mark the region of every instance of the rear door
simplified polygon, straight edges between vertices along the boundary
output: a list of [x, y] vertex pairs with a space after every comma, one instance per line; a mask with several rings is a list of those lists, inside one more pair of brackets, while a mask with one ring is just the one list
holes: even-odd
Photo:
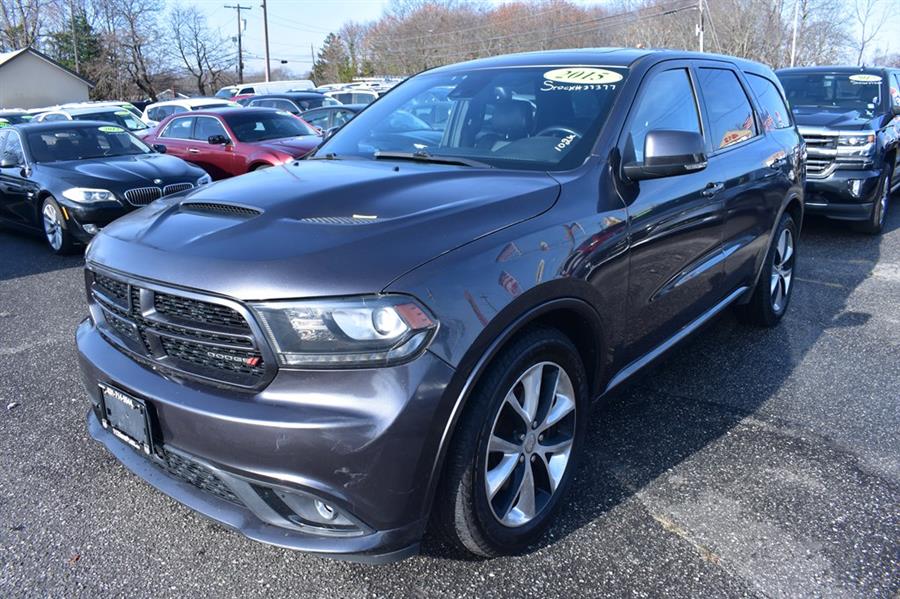
[[709, 171], [721, 187], [719, 195], [723, 204], [723, 250], [725, 257], [725, 275], [724, 286], [727, 291], [754, 284], [758, 255], [765, 249], [774, 218], [790, 186], [786, 175], [788, 162], [786, 146], [778, 143], [775, 135], [766, 135], [753, 108], [751, 93], [738, 70], [732, 64], [716, 61], [700, 61], [697, 66], [697, 79], [702, 98], [707, 126], [709, 150]]
[[7, 158], [17, 165], [5, 168], [0, 168], [0, 216], [14, 223], [35, 226], [34, 213], [30, 200], [33, 184], [22, 174], [26, 163], [24, 151], [18, 132], [11, 129], [7, 131], [0, 131], [0, 158]]
[[[716, 184], [719, 180], [716, 170], [706, 169], [678, 176], [650, 179], [626, 184], [622, 195], [628, 207], [630, 239], [629, 314], [627, 362], [644, 355], [659, 346], [723, 297], [722, 214], [722, 203]], [[675, 130], [703, 133], [693, 70], [689, 61], [670, 61], [656, 66], [645, 76], [620, 138], [619, 151], [624, 163], [642, 161], [646, 134], [654, 130]]]

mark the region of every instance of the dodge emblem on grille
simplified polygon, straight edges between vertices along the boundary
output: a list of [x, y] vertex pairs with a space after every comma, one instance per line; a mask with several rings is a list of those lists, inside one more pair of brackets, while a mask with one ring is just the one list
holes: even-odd
[[260, 361], [260, 357], [256, 356], [246, 357], [247, 358], [232, 355], [214, 352], [207, 352], [207, 356], [215, 359], [240, 363], [253, 367], [257, 366]]

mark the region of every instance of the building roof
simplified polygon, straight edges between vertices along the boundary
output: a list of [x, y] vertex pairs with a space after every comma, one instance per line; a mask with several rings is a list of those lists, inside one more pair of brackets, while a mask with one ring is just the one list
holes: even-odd
[[22, 49], [4, 53], [0, 53], [0, 71], [2, 71], [3, 66], [19, 57], [28, 53], [33, 55], [45, 61], [72, 76], [80, 80], [93, 89], [95, 84], [41, 52], [31, 47], [27, 47]]

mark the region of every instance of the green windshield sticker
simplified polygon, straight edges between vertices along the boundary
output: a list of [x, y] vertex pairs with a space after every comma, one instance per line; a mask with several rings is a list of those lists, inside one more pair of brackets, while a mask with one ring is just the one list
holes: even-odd
[[123, 111], [117, 111], [116, 110], [115, 115], [120, 116], [129, 116], [132, 114], [125, 110], [121, 110]]
[[0, 124], [9, 124], [9, 122], [8, 120], [4, 118], [0, 118]]
[[616, 90], [616, 84], [623, 79], [623, 74], [606, 69], [587, 67], [566, 67], [548, 71], [543, 74], [545, 81], [540, 91], [589, 91]]
[[124, 131], [122, 128], [113, 126], [99, 126], [99, 131], [106, 133], [123, 133]]

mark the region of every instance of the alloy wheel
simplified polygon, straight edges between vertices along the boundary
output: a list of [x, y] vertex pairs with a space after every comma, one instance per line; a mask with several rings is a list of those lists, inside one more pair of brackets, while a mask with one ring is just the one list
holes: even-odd
[[542, 362], [530, 367], [520, 376], [506, 395], [495, 417], [488, 443], [484, 470], [485, 490], [492, 513], [500, 523], [509, 527], [518, 527], [533, 521], [548, 504], [561, 483], [570, 460], [575, 434], [576, 403], [573, 384], [569, 376], [561, 366], [552, 362]]
[[63, 232], [59, 212], [51, 202], [47, 202], [42, 209], [44, 230], [46, 239], [52, 248], [57, 251], [61, 249], [63, 242]]
[[794, 238], [790, 229], [786, 228], [781, 232], [776, 245], [773, 261], [770, 283], [770, 290], [773, 310], [777, 313], [782, 312], [786, 306], [792, 280], [794, 257]]
[[891, 182], [889, 177], [885, 177], [883, 185], [883, 188], [879, 202], [880, 206], [879, 207], [878, 224], [879, 226], [883, 225], [889, 201], [891, 190]]

